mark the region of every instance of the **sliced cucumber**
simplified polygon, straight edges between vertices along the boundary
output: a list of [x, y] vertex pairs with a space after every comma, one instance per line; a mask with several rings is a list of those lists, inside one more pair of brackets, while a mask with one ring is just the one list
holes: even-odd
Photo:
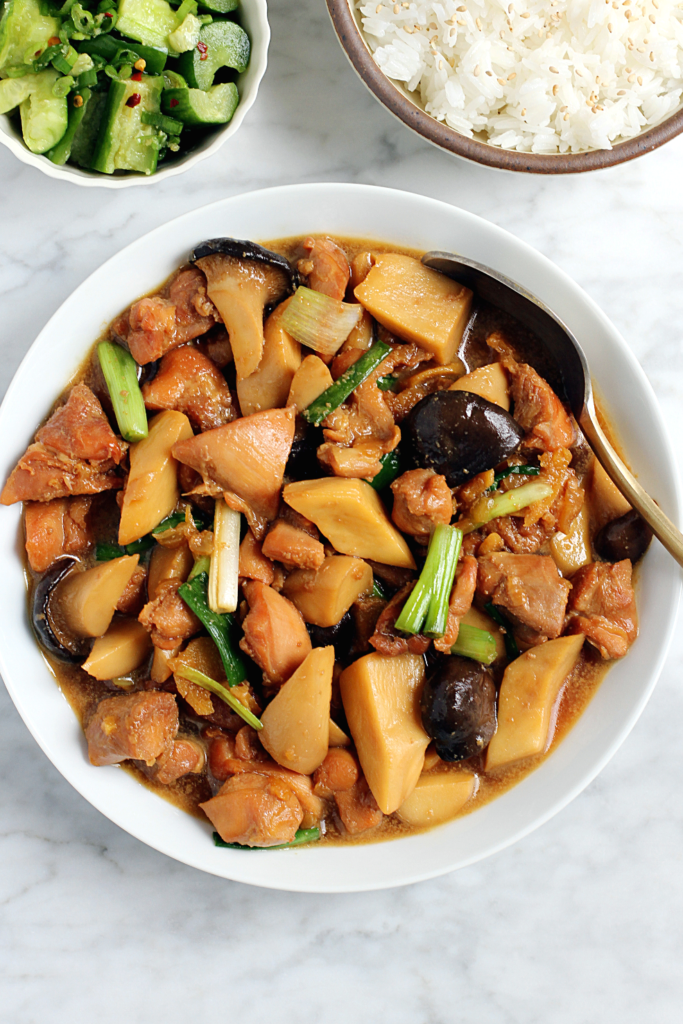
[[176, 53], [182, 53], [192, 50], [196, 45], [199, 40], [200, 32], [202, 25], [201, 20], [189, 12], [175, 31], [168, 35], [169, 48]]
[[[77, 132], [85, 116], [88, 104], [92, 96], [91, 89], [83, 88], [69, 97], [68, 124], [66, 131], [58, 143], [47, 151], [46, 155], [54, 163], [60, 165], [65, 164], [69, 158], [73, 142]], [[77, 95], [82, 102], [76, 107], [75, 102]]]
[[240, 0], [198, 0], [199, 6], [214, 12], [224, 14], [230, 13], [239, 8], [240, 4]]
[[187, 89], [188, 85], [184, 78], [176, 72], [169, 69], [165, 69], [163, 74], [164, 80], [164, 89]]
[[234, 22], [226, 19], [216, 20], [202, 28], [197, 46], [193, 50], [181, 55], [177, 63], [178, 70], [188, 82], [191, 88], [207, 90], [212, 86], [216, 72], [223, 67], [231, 68], [241, 73], [247, 69], [250, 53], [250, 43], [246, 32]]
[[77, 129], [71, 144], [70, 162], [88, 170], [92, 165], [99, 135], [100, 128], [107, 105], [108, 93], [104, 91], [97, 91], [92, 93], [85, 107], [85, 113]]
[[157, 164], [159, 148], [159, 135], [155, 126], [143, 124], [141, 118], [143, 112], [159, 112], [163, 80], [162, 76], [150, 77], [146, 76], [140, 81], [129, 80], [125, 81], [113, 80], [110, 86], [106, 111], [102, 122], [96, 151], [92, 167], [103, 173], [112, 173], [116, 170], [132, 170], [147, 174], [153, 173]]
[[28, 74], [22, 77], [14, 79], [8, 78], [0, 81], [0, 114], [6, 113], [13, 109], [26, 99], [34, 88], [38, 75], [36, 74]]
[[208, 91], [196, 89], [166, 89], [162, 95], [162, 108], [165, 113], [188, 125], [199, 125], [222, 124], [230, 121], [239, 102], [239, 94], [235, 83], [223, 83], [211, 87]]
[[85, 40], [79, 44], [79, 48], [82, 53], [99, 56], [111, 63], [122, 50], [131, 50], [146, 62], [145, 72], [150, 75], [159, 75], [164, 70], [167, 58], [167, 54], [165, 50], [132, 42], [115, 39], [107, 33], [90, 40]]
[[68, 108], [66, 96], [55, 96], [52, 88], [60, 76], [54, 70], [46, 70], [35, 76], [37, 80], [28, 97], [21, 103], [20, 108], [23, 138], [27, 146], [33, 153], [42, 154], [57, 144], [67, 130], [68, 122]]
[[146, 45], [166, 50], [168, 49], [168, 35], [178, 27], [178, 19], [176, 13], [166, 0], [119, 0], [118, 13], [116, 28], [118, 32]]
[[47, 47], [49, 39], [58, 35], [60, 24], [59, 19], [42, 14], [40, 0], [6, 0], [2, 7], [2, 17], [0, 21], [0, 69], [27, 63], [27, 58], [32, 59]]

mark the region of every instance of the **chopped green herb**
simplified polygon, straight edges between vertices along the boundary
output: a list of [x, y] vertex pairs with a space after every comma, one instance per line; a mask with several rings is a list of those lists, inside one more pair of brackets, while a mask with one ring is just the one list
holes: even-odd
[[246, 679], [246, 670], [244, 662], [233, 640], [234, 624], [233, 616], [227, 613], [222, 614], [212, 612], [209, 607], [207, 594], [209, 578], [207, 572], [201, 572], [191, 580], [180, 586], [177, 592], [180, 596], [200, 620], [215, 643], [222, 659], [229, 687], [238, 685]]
[[298, 829], [293, 840], [289, 843], [268, 847], [251, 847], [237, 843], [230, 843], [223, 841], [217, 832], [213, 832], [213, 839], [216, 847], [242, 850], [277, 850], [290, 848], [319, 840], [320, 836], [320, 829], [316, 827], [306, 829]]

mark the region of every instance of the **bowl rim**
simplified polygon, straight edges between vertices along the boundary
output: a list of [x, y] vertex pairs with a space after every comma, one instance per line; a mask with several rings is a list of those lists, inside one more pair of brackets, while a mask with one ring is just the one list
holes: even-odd
[[[509, 846], [548, 820], [588, 785], [620, 746], [644, 709], [660, 674], [675, 627], [681, 580], [675, 564], [656, 541], [648, 555], [649, 597], [642, 610], [649, 629], [647, 642], [634, 645], [630, 661], [614, 665], [590, 703], [596, 714], [585, 713], [541, 766], [515, 786], [474, 813], [426, 832], [385, 843], [271, 852], [267, 857], [213, 848], [210, 827], [164, 801], [123, 771], [89, 766], [81, 727], [45, 664], [27, 621], [23, 567], [17, 555], [21, 542], [19, 506], [0, 507], [0, 554], [6, 565], [5, 587], [0, 590], [0, 670], [13, 702], [42, 750], [71, 785], [110, 820], [153, 848], [181, 862], [228, 879], [287, 891], [346, 892], [374, 890], [426, 880], [468, 865]], [[447, 203], [404, 191], [358, 184], [320, 183], [281, 186], [230, 197], [167, 222], [125, 247], [87, 277], [52, 316], [22, 360], [0, 408], [0, 473], [11, 467], [33, 433], [35, 420], [25, 396], [32, 393], [41, 408], [48, 408], [80, 363], [84, 349], [98, 336], [92, 324], [105, 326], [123, 306], [115, 284], [129, 297], [150, 290], [179, 264], [200, 233], [211, 235], [226, 228], [248, 238], [249, 224], [278, 222], [270, 235], [252, 226], [251, 235], [258, 240], [325, 231], [347, 237], [369, 237], [426, 250], [428, 237], [466, 240], [473, 256], [516, 278], [551, 304], [570, 323], [580, 315], [594, 335], [587, 356], [601, 343], [607, 362], [603, 379], [615, 388], [614, 355], [623, 365], [624, 406], [639, 402], [656, 455], [640, 449], [637, 466], [673, 519], [679, 520], [680, 486], [675, 456], [652, 389], [632, 352], [600, 309], [567, 275], [529, 245], [495, 225]], [[618, 701], [627, 677], [634, 680], [632, 697], [619, 707]], [[594, 720], [608, 709], [607, 743]], [[97, 312], [88, 311], [88, 295], [95, 293]], [[631, 422], [622, 408], [619, 428]], [[334, 226], [353, 223], [351, 230]]]
[[[267, 68], [268, 52], [271, 35], [267, 11], [267, 0], [246, 0], [252, 6], [259, 31], [257, 39], [253, 39], [254, 31], [252, 27], [250, 62], [246, 71], [237, 78], [241, 84], [247, 78], [247, 87], [240, 97], [240, 101], [232, 118], [222, 129], [220, 125], [206, 146], [193, 150], [176, 162], [160, 168], [151, 175], [138, 174], [132, 171], [120, 176], [103, 174], [67, 164], [61, 165], [54, 164], [43, 154], [33, 154], [21, 139], [8, 125], [8, 115], [0, 115], [0, 142], [22, 162], [53, 178], [63, 180], [82, 187], [125, 188], [151, 184], [182, 173], [213, 154], [239, 130], [248, 112], [255, 103], [260, 85]], [[244, 0], [238, 12], [244, 16]]]
[[362, 34], [354, 13], [354, 0], [326, 0], [328, 11], [340, 44], [354, 70], [376, 99], [400, 121], [432, 144], [457, 156], [495, 169], [540, 174], [567, 174], [603, 169], [629, 161], [654, 150], [683, 132], [683, 107], [636, 137], [616, 144], [610, 150], [602, 149], [563, 154], [535, 154], [503, 149], [464, 135], [428, 114], [404, 91], [382, 72]]

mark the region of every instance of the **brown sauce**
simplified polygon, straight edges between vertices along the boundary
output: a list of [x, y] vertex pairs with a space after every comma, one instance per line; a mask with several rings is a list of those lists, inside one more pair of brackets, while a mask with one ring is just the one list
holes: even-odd
[[[535, 770], [563, 739], [587, 707], [609, 667], [589, 644], [585, 644], [576, 667], [565, 683], [556, 703], [549, 745], [545, 753], [488, 774], [483, 771], [483, 756], [451, 765], [441, 762], [431, 771], [438, 772], [475, 771], [479, 779], [476, 793], [456, 817], [471, 813], [517, 784]], [[485, 338], [492, 330], [502, 330], [517, 350], [524, 352], [541, 375], [551, 379], [556, 375], [544, 359], [539, 341], [509, 316], [484, 303], [477, 303], [458, 354], [467, 372], [492, 361], [492, 354], [485, 344]], [[66, 664], [44, 655], [64, 695], [83, 726], [102, 698], [126, 691], [111, 682], [98, 682], [79, 667]], [[179, 808], [207, 821], [198, 805], [217, 791], [221, 785], [206, 774], [188, 775], [169, 785], [160, 785], [133, 761], [120, 766], [144, 785]], [[319, 841], [324, 844], [340, 844], [376, 842], [428, 830], [405, 825], [395, 815], [385, 816], [377, 829], [353, 837], [345, 833], [334, 813], [326, 819], [326, 830]], [[117, 509], [113, 491], [95, 498], [91, 515], [92, 535], [101, 541], [116, 541]], [[95, 351], [95, 342], [84, 362], [65, 390], [79, 382], [86, 383], [98, 397], [107, 413], [112, 416], [112, 407]], [[420, 251], [373, 241], [335, 238], [351, 261], [360, 251], [397, 252], [420, 258]], [[263, 244], [294, 262], [305, 255], [301, 239], [281, 239]], [[181, 714], [181, 732], [197, 735], [206, 722], [195, 717], [185, 704]], [[130, 689], [141, 689], [149, 678], [149, 663], [130, 675]], [[30, 600], [38, 575], [33, 573], [26, 563]], [[602, 412], [600, 418], [603, 427], [616, 442]], [[166, 282], [148, 295], [165, 294]], [[92, 554], [83, 560], [86, 566], [96, 562]], [[99, 341], [109, 337], [107, 330]]]

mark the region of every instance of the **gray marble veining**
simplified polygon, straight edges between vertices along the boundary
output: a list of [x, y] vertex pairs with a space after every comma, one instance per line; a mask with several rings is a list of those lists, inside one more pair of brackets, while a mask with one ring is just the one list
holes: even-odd
[[[256, 890], [203, 875], [151, 851], [112, 825], [70, 788], [35, 745], [4, 691], [0, 689], [0, 1019], [8, 1024], [63, 1024], [89, 1019], [105, 1024], [179, 1023], [190, 1018], [289, 1024], [315, 1019], [328, 1024], [391, 1020], [396, 1024], [643, 1024], [677, 1024], [683, 1015], [683, 876], [680, 869], [683, 846], [682, 639], [677, 637], [653, 699], [631, 736], [599, 778], [558, 817], [514, 847], [467, 870], [407, 889], [350, 896], [299, 895]], [[412, 135], [379, 107], [354, 76], [334, 38], [323, 4], [314, 0], [271, 0], [272, 42], [269, 67], [257, 103], [233, 144], [188, 173], [150, 188], [113, 192], [80, 188], [49, 179], [0, 151], [0, 389], [4, 391], [29, 344], [63, 299], [97, 266], [131, 240], [180, 213], [247, 189], [297, 181], [348, 180], [405, 188], [459, 205], [507, 228], [551, 258], [584, 287], [620, 329], [653, 383], [672, 437], [683, 437], [683, 240], [683, 191], [680, 187], [683, 138], [627, 166], [592, 175], [543, 179], [507, 175], [456, 162]]]

